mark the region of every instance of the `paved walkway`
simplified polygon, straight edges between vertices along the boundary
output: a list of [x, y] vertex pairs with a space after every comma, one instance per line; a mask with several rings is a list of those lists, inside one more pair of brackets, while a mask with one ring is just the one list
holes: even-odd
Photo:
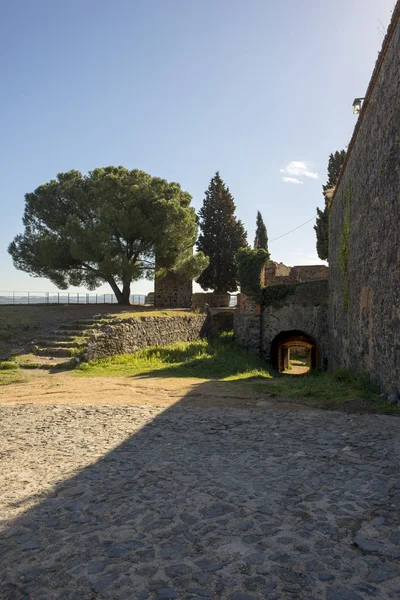
[[0, 480], [2, 532], [0, 536], [0, 598], [9, 600], [160, 599], [219, 598], [233, 600], [270, 599], [323, 600], [400, 599], [400, 418], [371, 415], [356, 415], [296, 409], [282, 411], [261, 402], [254, 408], [183, 406], [115, 406], [17, 403], [0, 405], [1, 453]]

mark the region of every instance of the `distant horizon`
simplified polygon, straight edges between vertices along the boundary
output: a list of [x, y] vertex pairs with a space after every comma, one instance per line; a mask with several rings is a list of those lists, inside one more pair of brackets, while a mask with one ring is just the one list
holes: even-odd
[[[50, 286], [53, 285], [53, 289], [28, 289], [0, 290], [0, 300], [3, 294], [12, 294], [13, 292], [21, 294], [25, 293], [40, 294], [40, 293], [45, 294], [50, 293], [53, 295], [58, 294], [61, 296], [65, 295], [69, 293], [74, 295], [78, 294], [83, 295], [87, 294], [93, 296], [110, 295], [115, 297], [112, 291], [106, 291], [106, 289], [112, 289], [106, 284], [94, 290], [89, 290], [86, 288], [75, 288], [71, 287], [63, 290], [55, 286], [49, 282]], [[154, 290], [154, 278], [152, 279], [142, 279], [132, 282], [131, 287], [131, 296], [136, 295], [146, 295]], [[329, 268], [327, 261], [320, 261], [314, 264], [305, 264], [287, 265], [281, 261], [275, 261], [271, 259], [269, 262], [274, 262], [278, 264], [283, 264], [288, 267], [293, 267], [307, 266], [311, 267], [316, 266], [326, 266]], [[145, 292], [138, 292], [134, 291], [135, 283], [140, 282], [148, 282], [153, 288]], [[193, 293], [200, 292], [208, 293], [204, 290], [193, 280]], [[235, 294], [239, 292], [231, 292], [231, 294]], [[32, 277], [30, 278], [33, 280], [36, 278]]]

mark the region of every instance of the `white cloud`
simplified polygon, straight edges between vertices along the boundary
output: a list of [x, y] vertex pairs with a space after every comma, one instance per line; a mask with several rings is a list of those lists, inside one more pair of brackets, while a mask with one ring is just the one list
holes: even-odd
[[296, 252], [290, 255], [290, 261], [286, 264], [297, 265], [326, 265], [327, 267], [327, 262], [320, 260], [316, 253], [307, 254], [300, 252]]
[[282, 181], [284, 182], [298, 184], [303, 184], [303, 182], [296, 178], [292, 177], [288, 177], [284, 176], [286, 177], [282, 177]]
[[279, 170], [280, 172], [290, 176], [303, 177], [314, 179], [318, 179], [318, 174], [310, 169], [309, 165], [303, 161], [292, 161], [285, 167]]

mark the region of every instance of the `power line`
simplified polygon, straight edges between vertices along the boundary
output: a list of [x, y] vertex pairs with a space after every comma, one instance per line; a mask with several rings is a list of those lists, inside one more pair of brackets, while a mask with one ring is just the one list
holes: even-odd
[[269, 241], [268, 243], [275, 241], [297, 230], [305, 225], [310, 222], [316, 219], [316, 216], [313, 217], [300, 225], [289, 231]]

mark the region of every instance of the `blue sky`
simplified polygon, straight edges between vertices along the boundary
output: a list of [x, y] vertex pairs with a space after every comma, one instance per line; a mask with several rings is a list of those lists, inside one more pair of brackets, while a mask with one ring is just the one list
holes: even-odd
[[[21, 231], [25, 194], [67, 169], [87, 170], [111, 164], [140, 169], [179, 183], [193, 196], [193, 205], [199, 209], [210, 178], [218, 169], [235, 197], [238, 212], [253, 242], [256, 212], [262, 211], [271, 240], [314, 216], [316, 205], [322, 205], [321, 185], [325, 183], [328, 154], [348, 145], [356, 119], [352, 112], [352, 99], [365, 93], [394, 5], [394, 0], [279, 0], [78, 0], [59, 1], [51, 0], [1, 0], [0, 45], [0, 70], [2, 89], [0, 100], [1, 161], [0, 290], [43, 291], [56, 289], [51, 283], [15, 270], [7, 250], [8, 243]], [[312, 222], [295, 232], [270, 244], [271, 258], [291, 265], [318, 263]], [[152, 290], [152, 282], [136, 282], [132, 291], [139, 293]]]

